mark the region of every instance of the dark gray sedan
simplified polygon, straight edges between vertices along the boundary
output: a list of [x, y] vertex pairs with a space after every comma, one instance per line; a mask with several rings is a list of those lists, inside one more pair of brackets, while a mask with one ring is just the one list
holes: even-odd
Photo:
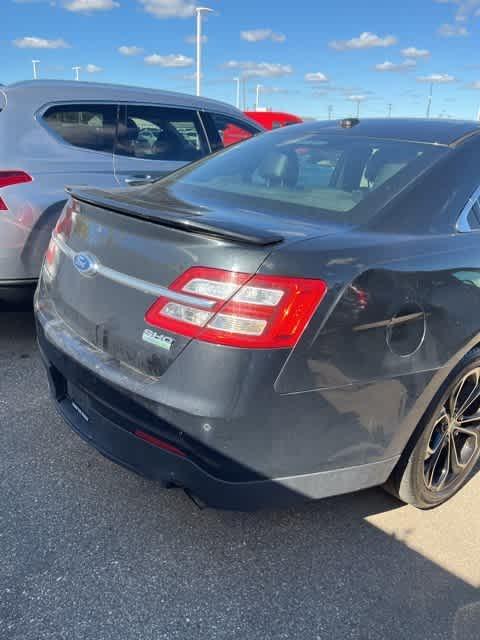
[[202, 502], [218, 507], [243, 508], [315, 498], [381, 485], [416, 507], [431, 508], [450, 498], [471, 476], [479, 455], [480, 417], [480, 219], [479, 192], [480, 128], [476, 122], [388, 120], [312, 123], [267, 133], [180, 170], [156, 183], [121, 192], [76, 188], [53, 233], [36, 296], [38, 337], [56, 404], [68, 423], [106, 456], [167, 486], [181, 487]]

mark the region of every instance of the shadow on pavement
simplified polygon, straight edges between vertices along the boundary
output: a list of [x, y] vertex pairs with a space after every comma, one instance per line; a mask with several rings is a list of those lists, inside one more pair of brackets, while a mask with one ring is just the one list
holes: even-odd
[[[181, 491], [164, 490], [108, 462], [70, 432], [53, 410], [34, 346], [34, 330], [31, 314], [0, 315], [0, 388], [7, 405], [0, 405], [1, 496], [0, 539], [3, 560], [0, 566], [0, 637], [10, 640], [68, 639], [117, 640], [201, 639], [258, 640], [434, 639], [475, 640], [480, 637], [480, 600], [477, 588], [443, 567], [443, 557], [449, 548], [451, 527], [455, 525], [466, 545], [467, 562], [478, 563], [478, 509], [457, 512], [458, 496], [439, 518], [439, 511], [422, 513], [402, 505], [378, 489], [301, 505], [291, 509], [240, 513], [197, 509]], [[431, 523], [435, 562], [409, 547], [409, 535], [426, 522]], [[370, 521], [383, 514], [395, 521], [394, 533], [389, 535]], [[9, 398], [24, 380], [24, 403], [9, 404]], [[13, 372], [11, 382], [1, 377], [6, 368]], [[14, 353], [15, 366], [6, 362], [6, 353]], [[28, 362], [16, 359], [19, 353], [29, 354]]]

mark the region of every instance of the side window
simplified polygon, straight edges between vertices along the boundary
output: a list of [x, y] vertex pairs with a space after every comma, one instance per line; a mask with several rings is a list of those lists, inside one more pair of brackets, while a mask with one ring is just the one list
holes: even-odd
[[74, 146], [92, 150], [112, 153], [113, 149], [116, 128], [117, 106], [112, 104], [76, 104], [60, 105], [50, 107], [43, 115], [43, 122], [66, 142]]
[[246, 123], [230, 117], [218, 114], [211, 114], [212, 121], [220, 140], [217, 145], [213, 145], [213, 150], [217, 150], [235, 144], [251, 137], [258, 133], [258, 130]]
[[480, 204], [479, 199], [477, 199], [468, 213], [467, 218], [468, 224], [471, 230], [480, 230]]
[[477, 190], [465, 207], [458, 218], [456, 224], [456, 229], [462, 233], [480, 230], [480, 197]]
[[115, 154], [134, 158], [165, 161], [178, 161], [189, 162], [199, 159], [207, 153], [197, 113], [191, 110], [165, 107], [134, 105], [130, 105], [121, 108]]

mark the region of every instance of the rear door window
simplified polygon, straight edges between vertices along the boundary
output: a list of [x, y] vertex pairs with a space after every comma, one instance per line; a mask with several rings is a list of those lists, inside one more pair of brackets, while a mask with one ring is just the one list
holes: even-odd
[[156, 106], [129, 105], [121, 108], [115, 155], [154, 161], [185, 162], [191, 162], [200, 158], [207, 154], [208, 150], [197, 113], [193, 110]]
[[227, 147], [252, 137], [257, 134], [259, 130], [240, 120], [223, 115], [211, 113], [210, 114], [216, 136], [213, 142], [212, 149], [216, 150]]
[[116, 128], [117, 106], [113, 104], [72, 104], [53, 106], [47, 109], [42, 118], [47, 127], [64, 141], [76, 147], [97, 151], [111, 153], [113, 152]]

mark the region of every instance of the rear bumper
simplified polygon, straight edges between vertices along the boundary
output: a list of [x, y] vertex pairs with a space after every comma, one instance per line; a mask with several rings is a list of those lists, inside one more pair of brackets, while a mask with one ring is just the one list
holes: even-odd
[[[41, 354], [47, 369], [51, 390], [60, 413], [72, 428], [82, 437], [108, 458], [146, 477], [159, 481], [165, 486], [181, 487], [211, 507], [228, 509], [251, 510], [267, 506], [283, 506], [303, 500], [315, 499], [354, 491], [381, 484], [386, 481], [397, 461], [398, 457], [358, 466], [284, 477], [266, 477], [237, 462], [234, 454], [227, 457], [186, 435], [178, 423], [172, 424], [159, 417], [159, 411], [150, 411], [132, 394], [128, 392], [128, 381], [124, 388], [117, 386], [81, 364], [51, 339], [51, 331], [46, 338], [41, 322], [37, 322], [38, 338]], [[184, 452], [184, 457], [166, 451], [138, 437], [134, 432], [139, 428]]]

